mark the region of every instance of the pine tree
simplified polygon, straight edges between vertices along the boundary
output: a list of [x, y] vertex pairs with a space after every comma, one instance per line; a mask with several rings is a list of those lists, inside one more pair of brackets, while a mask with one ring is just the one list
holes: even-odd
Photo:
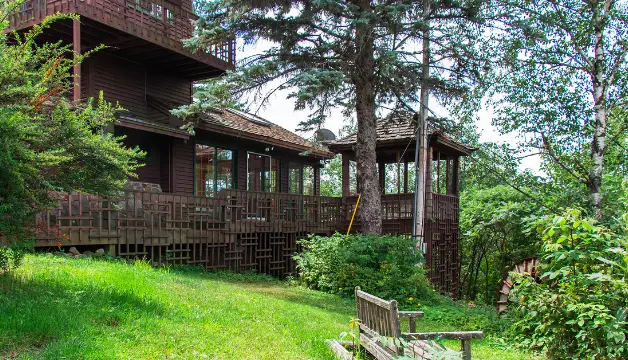
[[[433, 1], [426, 13], [422, 2], [404, 0], [394, 1], [353, 0], [349, 1], [323, 0], [288, 1], [284, 0], [219, 0], [197, 2], [196, 7], [198, 18], [196, 35], [186, 42], [187, 46], [200, 49], [237, 37], [247, 43], [262, 41], [272, 44], [268, 50], [241, 60], [237, 71], [229, 74], [221, 81], [229, 85], [232, 95], [238, 98], [255, 91], [263, 105], [276, 90], [290, 89], [290, 97], [295, 99], [296, 109], [310, 109], [311, 113], [308, 120], [299, 124], [300, 130], [312, 130], [322, 125], [331, 108], [342, 107], [347, 114], [354, 114], [357, 121], [357, 143], [356, 147], [357, 175], [361, 196], [359, 216], [363, 231], [367, 233], [381, 233], [380, 191], [376, 169], [376, 120], [387, 110], [412, 109], [419, 103], [418, 93], [423, 80], [429, 83], [432, 94], [447, 98], [464, 93], [482, 68], [474, 41], [480, 28], [474, 22], [479, 6], [479, 0]], [[431, 70], [429, 79], [422, 78], [422, 39], [425, 32], [430, 32]], [[184, 110], [179, 115], [191, 115]]]

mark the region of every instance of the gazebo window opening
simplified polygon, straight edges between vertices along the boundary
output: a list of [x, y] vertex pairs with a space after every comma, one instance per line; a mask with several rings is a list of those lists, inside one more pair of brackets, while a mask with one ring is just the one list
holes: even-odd
[[432, 186], [431, 191], [435, 193], [452, 195], [455, 194], [455, 168], [456, 166], [455, 162], [456, 158], [442, 153], [436, 150], [433, 154], [431, 173]]

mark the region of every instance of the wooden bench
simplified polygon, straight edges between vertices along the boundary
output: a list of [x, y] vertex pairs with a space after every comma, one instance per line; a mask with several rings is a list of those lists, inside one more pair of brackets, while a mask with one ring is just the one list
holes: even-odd
[[[417, 311], [399, 311], [396, 300], [387, 301], [362, 291], [357, 287], [355, 291], [356, 300], [357, 316], [360, 322], [359, 329], [360, 344], [378, 360], [388, 360], [403, 355], [423, 359], [432, 359], [432, 353], [436, 350], [442, 351], [447, 350], [430, 340], [441, 339], [449, 339], [460, 340], [463, 359], [467, 360], [471, 359], [471, 340], [483, 338], [483, 333], [479, 331], [451, 332], [438, 332], [416, 333], [416, 318], [423, 317], [424, 313]], [[400, 318], [409, 318], [409, 332], [401, 332], [400, 323]], [[405, 346], [398, 341], [393, 342], [392, 339], [401, 339], [405, 342]]]

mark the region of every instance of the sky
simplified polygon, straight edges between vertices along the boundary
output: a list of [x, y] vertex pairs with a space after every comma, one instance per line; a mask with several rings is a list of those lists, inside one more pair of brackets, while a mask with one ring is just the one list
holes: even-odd
[[[261, 107], [255, 114], [259, 116], [291, 131], [295, 131], [299, 122], [306, 120], [309, 110], [298, 111], [294, 110], [294, 100], [287, 98], [291, 90], [285, 90], [276, 92], [265, 107]], [[479, 120], [476, 125], [481, 135], [480, 142], [486, 142], [509, 143], [514, 145], [518, 140], [517, 134], [507, 134], [503, 135], [492, 125], [492, 121], [495, 115], [491, 108], [483, 108], [478, 114]], [[325, 124], [324, 128], [331, 130], [336, 136], [346, 121], [339, 109], [337, 111], [332, 111]], [[259, 42], [255, 44], [247, 45], [239, 44], [237, 57], [241, 58], [255, 54], [264, 50], [269, 46], [268, 43]], [[523, 159], [520, 168], [522, 170], [529, 169], [536, 173], [540, 173], [540, 160], [538, 156], [531, 156]], [[436, 104], [430, 104], [434, 113], [440, 116], [446, 116], [446, 110]], [[255, 112], [260, 105], [252, 102], [249, 104], [251, 112]]]

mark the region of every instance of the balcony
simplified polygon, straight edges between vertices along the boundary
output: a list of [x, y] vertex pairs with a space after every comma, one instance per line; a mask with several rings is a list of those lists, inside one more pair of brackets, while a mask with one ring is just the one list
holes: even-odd
[[[191, 3], [182, 3], [177, 0], [168, 1], [158, 0], [31, 0], [22, 4], [20, 10], [10, 15], [8, 31], [26, 29], [41, 22], [45, 17], [58, 13], [73, 13], [81, 15], [81, 47], [82, 52], [101, 44], [107, 45], [106, 51], [131, 60], [144, 63], [148, 66], [170, 71], [180, 72], [184, 76], [191, 79], [201, 79], [215, 76], [227, 70], [233, 69], [235, 65], [235, 41], [214, 45], [202, 52], [193, 52], [183, 47], [181, 40], [192, 37], [193, 22], [197, 17], [191, 11]], [[47, 35], [51, 39], [72, 40], [72, 24], [67, 21], [60, 21], [52, 26]]]

